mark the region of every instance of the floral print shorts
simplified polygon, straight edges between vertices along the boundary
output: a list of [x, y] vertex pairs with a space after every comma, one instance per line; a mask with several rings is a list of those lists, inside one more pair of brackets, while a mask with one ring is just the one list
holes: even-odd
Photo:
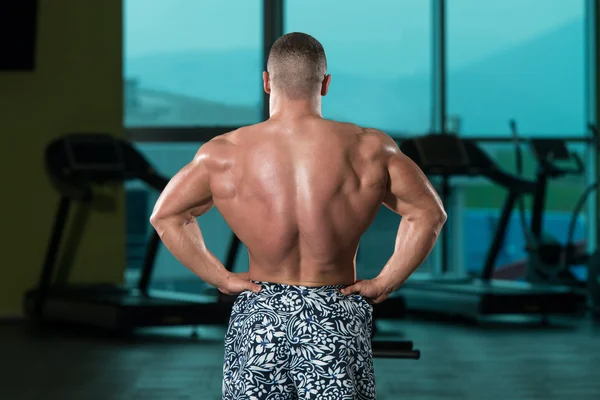
[[343, 286], [309, 287], [257, 282], [262, 285], [261, 293], [244, 292], [238, 296], [233, 308], [225, 340], [223, 399], [230, 400], [339, 399], [376, 399], [371, 342], [372, 306], [359, 295], [344, 296], [340, 291]]

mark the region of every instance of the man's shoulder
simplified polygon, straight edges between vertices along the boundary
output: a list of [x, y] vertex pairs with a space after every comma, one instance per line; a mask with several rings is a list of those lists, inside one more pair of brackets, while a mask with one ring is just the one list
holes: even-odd
[[396, 144], [393, 138], [388, 135], [379, 129], [367, 127], [358, 127], [360, 130], [359, 134], [362, 142], [368, 143], [374, 146], [384, 147]]
[[213, 138], [213, 141], [217, 141], [222, 145], [230, 144], [228, 145], [239, 145], [250, 135], [258, 133], [262, 131], [266, 128], [265, 122], [261, 122], [255, 124], [243, 126], [237, 128], [231, 131]]
[[393, 140], [387, 134], [380, 130], [375, 128], [367, 127], [361, 127], [363, 135], [370, 138], [376, 139], [382, 141], [386, 141]]
[[205, 158], [218, 159], [223, 161], [230, 160], [238, 154], [238, 150], [243, 148], [247, 142], [247, 138], [252, 137], [256, 137], [255, 133], [261, 130], [261, 124], [254, 124], [256, 125], [251, 125], [240, 127], [228, 132], [214, 137], [201, 146], [198, 155], [203, 155]]
[[400, 153], [400, 152], [397, 142], [391, 137], [379, 129], [373, 128], [367, 128], [363, 127], [360, 141], [361, 147], [364, 151], [371, 158], [380, 160], [386, 163], [392, 158]]
[[337, 125], [350, 133], [354, 133], [364, 137], [372, 138], [386, 141], [393, 140], [389, 136], [379, 129], [361, 126], [354, 123], [342, 121], [330, 120], [325, 120]]
[[200, 151], [206, 153], [210, 154], [217, 153], [221, 153], [228, 150], [236, 144], [230, 139], [232, 138], [226, 135], [220, 135], [213, 138], [200, 147]]
[[220, 164], [227, 163], [227, 161], [232, 159], [235, 153], [236, 144], [234, 138], [236, 137], [232, 135], [235, 131], [219, 135], [214, 137], [202, 145], [198, 151], [195, 158], [195, 160], [207, 162], [211, 164], [215, 163]]
[[242, 126], [235, 129], [219, 135], [214, 137], [202, 146], [210, 150], [219, 151], [227, 150], [240, 145], [244, 138], [249, 134], [256, 131], [260, 130], [263, 123], [260, 123], [252, 125]]
[[363, 128], [356, 124], [351, 122], [337, 120], [329, 119], [322, 119], [326, 124], [330, 124], [340, 130], [349, 133], [359, 134], [363, 133], [364, 128]]

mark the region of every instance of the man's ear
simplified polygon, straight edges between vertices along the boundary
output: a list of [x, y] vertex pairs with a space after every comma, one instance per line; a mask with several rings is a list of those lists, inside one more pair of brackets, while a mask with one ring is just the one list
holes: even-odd
[[270, 78], [268, 72], [264, 71], [263, 74], [263, 85], [264, 91], [268, 94], [272, 93], [271, 92], [271, 85]]
[[329, 88], [329, 87], [331, 80], [331, 75], [327, 74], [324, 78], [322, 82], [321, 92], [321, 96], [323, 96], [327, 95]]

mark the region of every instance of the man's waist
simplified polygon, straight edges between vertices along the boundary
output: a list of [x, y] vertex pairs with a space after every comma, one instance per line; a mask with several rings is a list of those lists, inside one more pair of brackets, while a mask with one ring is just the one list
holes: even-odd
[[345, 287], [349, 286], [349, 284], [320, 284], [312, 282], [274, 281], [269, 281], [251, 280], [255, 283], [261, 285], [261, 287], [273, 288], [290, 289], [290, 290], [294, 289], [308, 291], [338, 290]]

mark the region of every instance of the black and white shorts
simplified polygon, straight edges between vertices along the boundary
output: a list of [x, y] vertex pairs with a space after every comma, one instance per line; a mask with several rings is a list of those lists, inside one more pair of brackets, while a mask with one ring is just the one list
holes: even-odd
[[309, 287], [257, 282], [263, 286], [260, 294], [248, 291], [241, 293], [234, 304], [225, 341], [223, 399], [231, 400], [336, 399], [376, 399], [371, 342], [372, 306], [359, 295], [344, 296], [340, 291], [343, 286]]

